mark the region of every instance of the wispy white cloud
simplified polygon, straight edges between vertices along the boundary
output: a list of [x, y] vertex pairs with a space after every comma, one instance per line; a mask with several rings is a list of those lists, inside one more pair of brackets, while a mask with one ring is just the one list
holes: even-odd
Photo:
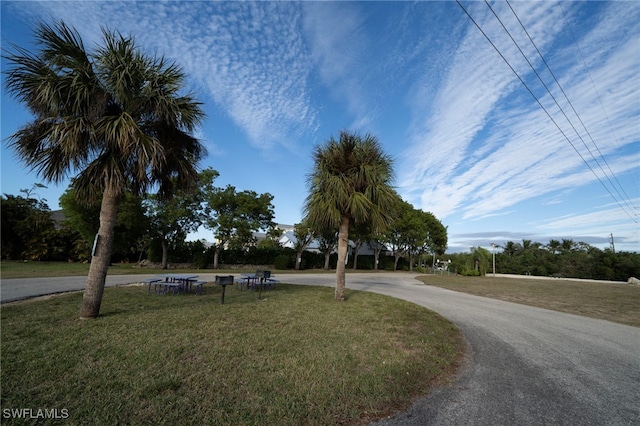
[[[559, 190], [568, 191], [598, 180], [572, 147], [518, 81], [472, 24], [448, 66], [431, 105], [415, 110], [410, 147], [405, 153], [401, 187], [408, 197], [418, 201], [420, 207], [433, 211], [439, 218], [461, 213], [464, 220], [498, 214], [522, 201]], [[613, 144], [597, 95], [583, 68], [576, 65], [553, 70], [596, 143], [597, 149], [575, 118], [568, 114], [586, 144], [595, 155], [604, 154], [614, 173], [619, 174], [637, 168], [637, 155], [618, 156], [620, 147], [637, 141], [640, 103], [638, 97], [640, 57], [637, 53], [640, 8], [608, 4], [601, 11], [594, 28], [582, 35], [581, 42], [588, 46], [595, 44], [598, 48], [583, 51], [611, 121], [617, 125], [618, 145]], [[561, 11], [554, 3], [542, 2], [514, 3], [518, 13], [540, 50], [544, 52], [551, 46], [562, 45], [564, 58], [573, 54], [573, 63], [582, 62], [573, 42], [568, 42], [562, 25], [557, 25]], [[507, 58], [529, 84], [539, 86], [525, 62], [506, 37], [481, 4], [472, 4], [471, 11]], [[550, 95], [533, 90], [580, 153], [606, 184], [606, 179], [586, 148], [555, 106]], [[508, 15], [503, 6], [499, 13], [505, 21]], [[532, 58], [536, 51], [530, 47], [526, 51]], [[516, 32], [512, 17], [508, 28]], [[560, 95], [558, 88], [553, 88], [554, 97]]]
[[344, 123], [344, 127], [359, 129], [368, 127], [372, 120], [372, 111], [375, 107], [369, 103], [370, 99], [365, 88], [367, 69], [373, 65], [365, 59], [371, 46], [369, 36], [365, 31], [363, 10], [358, 3], [336, 2], [310, 2], [304, 4], [304, 27], [311, 49], [314, 62], [323, 85], [337, 101], [345, 104], [346, 109], [353, 118], [351, 122]]
[[[553, 235], [561, 234], [568, 237], [579, 236], [595, 236], [589, 241], [583, 237], [579, 238], [584, 242], [592, 243], [597, 236], [606, 236], [615, 235], [616, 245], [619, 250], [632, 251], [637, 251], [640, 243], [640, 226], [636, 223], [630, 221], [628, 215], [615, 203], [599, 206], [591, 212], [564, 215], [560, 217], [547, 219], [537, 224], [536, 228], [542, 232]], [[640, 212], [636, 211], [636, 219], [640, 221]], [[633, 202], [638, 206], [640, 199], [634, 199]]]
[[157, 52], [175, 60], [183, 68], [194, 83], [194, 91], [206, 93], [216, 104], [219, 110], [244, 131], [253, 145], [266, 151], [276, 145], [289, 146], [300, 134], [313, 132], [317, 126], [317, 111], [311, 103], [307, 83], [313, 65], [302, 32], [302, 16], [299, 6], [294, 3], [263, 2], [44, 2], [29, 7], [46, 19], [51, 16], [61, 19], [77, 28], [86, 40], [95, 43], [100, 41], [100, 26], [117, 29], [124, 34], [134, 34], [139, 43], [151, 52]]

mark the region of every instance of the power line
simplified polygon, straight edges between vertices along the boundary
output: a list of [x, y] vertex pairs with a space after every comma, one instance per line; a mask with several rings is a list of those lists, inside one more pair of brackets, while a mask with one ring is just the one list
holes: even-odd
[[[561, 1], [557, 1], [558, 6], [562, 12], [564, 21], [572, 37], [573, 41], [582, 60], [583, 66], [589, 78], [595, 93], [606, 119], [614, 140], [619, 149], [621, 149], [621, 145], [606, 109], [602, 101], [602, 99], [594, 81], [581, 48], [574, 33], [573, 28], [567, 17], [566, 13], [562, 5]], [[638, 190], [637, 183], [632, 178], [632, 182], [634, 185], [636, 190]], [[626, 156], [624, 156], [625, 161], [629, 169], [631, 168], [626, 160]]]
[[622, 199], [629, 209], [633, 210], [635, 207], [630, 204], [630, 198], [620, 183], [615, 174], [609, 165], [597, 144], [566, 93], [544, 57], [517, 14], [509, 2], [509, 0], [505, 0], [507, 4], [531, 43], [553, 78], [556, 84], [587, 134], [613, 178], [617, 183], [620, 190], [616, 187], [598, 161], [573, 125], [548, 88], [520, 48], [502, 22], [497, 16], [489, 4], [487, 4], [510, 37], [514, 42], [527, 61], [558, 106], [567, 120], [571, 125], [576, 133], [611, 185]]
[[[614, 190], [631, 211], [633, 214], [633, 208], [616, 187], [609, 176], [593, 153], [568, 116], [565, 111], [551, 91], [511, 33], [506, 27], [503, 22], [489, 3], [485, 0], [485, 3], [519, 51], [539, 80], [545, 89], [586, 149], [599, 168], [602, 173]], [[572, 107], [573, 111], [596, 147], [597, 148], [596, 144], [571, 102], [542, 55], [530, 36], [528, 32], [507, 0], [506, 1], [518, 21], [550, 72], [568, 103]], [[618, 202], [617, 198], [613, 198]], [[604, 187], [604, 182], [601, 182]], [[613, 193], [609, 193], [613, 196]]]
[[609, 189], [584, 157], [544, 106], [532, 90], [509, 62], [491, 39], [461, 3], [460, 0], [456, 0], [456, 2], [495, 50], [511, 70], [521, 83], [527, 90], [556, 127], [589, 169], [600, 183], [626, 214], [635, 222], [638, 221], [625, 208]]

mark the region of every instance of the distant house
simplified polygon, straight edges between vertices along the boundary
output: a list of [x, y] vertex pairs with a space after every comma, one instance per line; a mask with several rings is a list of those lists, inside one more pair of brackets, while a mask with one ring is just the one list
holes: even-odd
[[[295, 236], [293, 230], [288, 230], [290, 231], [285, 231], [281, 238], [279, 239], [279, 243], [281, 247], [294, 249], [297, 242], [297, 238]], [[320, 246], [318, 241], [314, 239], [311, 243], [307, 246], [306, 251], [308, 251], [316, 253], [320, 253]]]
[[[380, 248], [383, 254], [388, 251], [385, 246], [376, 241], [370, 241], [362, 245], [358, 251], [358, 255], [373, 255], [376, 248]], [[285, 232], [278, 242], [282, 247], [294, 249], [297, 241], [293, 231], [285, 231]], [[320, 245], [317, 240], [313, 240], [307, 248], [306, 251], [320, 253]], [[349, 255], [352, 255], [355, 245], [354, 241], [349, 240], [348, 244], [349, 248]]]

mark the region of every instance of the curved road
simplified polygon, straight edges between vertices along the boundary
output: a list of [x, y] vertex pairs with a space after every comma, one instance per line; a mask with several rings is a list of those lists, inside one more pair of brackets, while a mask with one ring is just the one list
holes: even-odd
[[[441, 387], [427, 397], [417, 400], [409, 410], [375, 424], [381, 426], [416, 425], [640, 425], [640, 328], [633, 327], [470, 295], [424, 285], [415, 279], [418, 274], [402, 273], [358, 273], [347, 275], [347, 287], [374, 292], [408, 300], [437, 312], [457, 324], [469, 343], [468, 361], [452, 384]], [[0, 298], [3, 302], [41, 294], [83, 289], [86, 277], [20, 280], [3, 280], [0, 284]], [[281, 281], [295, 284], [334, 286], [334, 274], [294, 274], [278, 276]], [[146, 278], [144, 276], [110, 276], [107, 282], [108, 287]], [[213, 280], [214, 274], [201, 274], [200, 279]]]

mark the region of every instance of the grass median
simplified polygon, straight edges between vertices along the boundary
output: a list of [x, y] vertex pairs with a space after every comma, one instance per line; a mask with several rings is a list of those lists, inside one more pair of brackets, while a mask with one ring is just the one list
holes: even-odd
[[443, 276], [434, 275], [417, 277], [426, 284], [486, 297], [573, 314], [611, 321], [636, 327], [640, 327], [640, 287], [624, 283], [598, 282], [582, 280], [493, 277], [489, 275], [483, 277]]
[[335, 303], [332, 288], [280, 285], [257, 301], [257, 293], [227, 288], [224, 306], [220, 304], [220, 288], [209, 284], [204, 295], [148, 296], [146, 287], [134, 286], [106, 289], [100, 318], [89, 321], [76, 320], [82, 294], [78, 293], [3, 305], [1, 334], [2, 342], [2, 409], [67, 409], [65, 424], [109, 424], [308, 425], [363, 424], [407, 407], [414, 397], [426, 394], [434, 383], [447, 377], [454, 370], [461, 351], [461, 337], [456, 327], [436, 314], [414, 304], [379, 295], [348, 290], [346, 303]]

